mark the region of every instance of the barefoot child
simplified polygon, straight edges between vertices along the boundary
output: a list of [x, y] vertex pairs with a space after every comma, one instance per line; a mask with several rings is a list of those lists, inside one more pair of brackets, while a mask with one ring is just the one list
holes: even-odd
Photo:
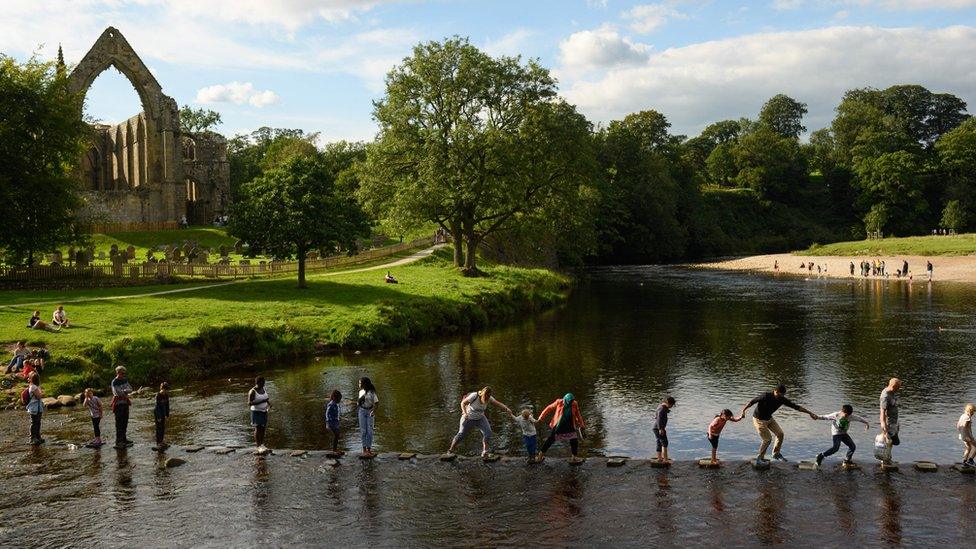
[[959, 433], [959, 439], [965, 444], [965, 449], [962, 465], [972, 467], [976, 466], [976, 440], [973, 435], [972, 430], [972, 416], [976, 411], [976, 407], [972, 404], [967, 404], [963, 413], [960, 417], [957, 423], [957, 429]]
[[169, 401], [168, 382], [161, 382], [160, 389], [155, 398], [154, 416], [156, 448], [161, 451], [167, 448], [169, 445], [164, 443], [165, 429], [165, 423], [170, 414]]
[[523, 439], [527, 452], [530, 461], [536, 461], [538, 439], [536, 427], [537, 420], [531, 414], [531, 410], [527, 408], [522, 410], [519, 415], [512, 414], [512, 417], [518, 425], [522, 431]]
[[341, 392], [333, 389], [326, 407], [325, 417], [327, 430], [331, 432], [332, 436], [332, 451], [339, 454], [338, 445], [340, 435], [339, 431], [340, 427], [340, 416], [341, 412], [340, 405], [342, 397]]
[[728, 421], [737, 422], [741, 420], [743, 416], [735, 417], [730, 409], [725, 409], [718, 415], [716, 415], [707, 428], [707, 438], [712, 447], [711, 456], [711, 464], [718, 464], [717, 451], [720, 435], [725, 426]]
[[824, 458], [833, 454], [839, 450], [841, 443], [845, 444], [848, 448], [844, 464], [850, 464], [856, 447], [848, 432], [851, 420], [863, 423], [868, 431], [871, 425], [864, 419], [859, 416], [854, 415], [852, 406], [848, 404], [843, 404], [841, 411], [826, 415], [816, 417], [820, 420], [827, 420], [831, 421], [831, 428], [833, 444], [831, 448], [824, 452], [817, 455], [816, 462], [819, 467]]
[[103, 410], [101, 401], [99, 397], [95, 396], [92, 388], [86, 388], [85, 395], [84, 404], [89, 410], [94, 432], [94, 439], [86, 446], [93, 447], [98, 447], [103, 445], [100, 435], [100, 424], [103, 414]]
[[668, 462], [668, 441], [666, 428], [670, 411], [675, 404], [675, 399], [671, 396], [667, 396], [657, 409], [656, 413], [654, 426], [652, 430], [656, 438], [657, 462]]

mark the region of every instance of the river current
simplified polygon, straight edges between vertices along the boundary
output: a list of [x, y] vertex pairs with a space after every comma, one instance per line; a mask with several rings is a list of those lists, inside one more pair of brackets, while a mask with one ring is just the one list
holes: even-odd
[[[430, 458], [401, 463], [389, 455], [370, 463], [348, 458], [334, 468], [319, 453], [291, 459], [286, 452], [259, 459], [241, 449], [224, 457], [208, 450], [188, 455], [177, 445], [246, 446], [251, 441], [244, 395], [251, 384], [245, 376], [196, 383], [174, 390], [168, 438], [176, 445], [167, 454], [189, 460], [181, 468], [161, 469], [163, 457], [152, 452], [151, 401], [137, 401], [129, 434], [138, 444], [125, 452], [80, 448], [90, 437], [90, 424], [80, 407], [44, 414], [45, 446], [31, 451], [26, 446], [27, 417], [23, 412], [0, 413], [0, 545], [129, 544], [239, 546], [244, 544], [348, 546], [366, 542], [381, 546], [550, 545], [644, 545], [653, 542], [740, 545], [777, 542], [817, 545], [957, 542], [971, 535], [976, 482], [946, 469], [928, 478], [905, 467], [896, 477], [876, 472], [871, 443], [877, 431], [879, 393], [891, 376], [901, 377], [901, 440], [894, 457], [905, 465], [920, 458], [950, 464], [962, 453], [954, 426], [966, 403], [976, 401], [976, 291], [965, 285], [763, 277], [740, 273], [695, 271], [672, 267], [595, 269], [564, 306], [506, 328], [383, 351], [322, 357], [306, 365], [266, 369], [272, 403], [267, 446], [282, 449], [326, 450], [322, 405], [332, 388], [354, 398], [356, 378], [368, 374], [378, 387], [375, 451], [441, 454], [457, 429], [459, 397], [486, 384], [510, 407], [539, 409], [569, 391], [575, 394], [589, 428], [581, 450], [587, 456], [625, 455], [643, 459], [654, 453], [653, 412], [666, 394], [678, 399], [669, 422], [672, 457], [680, 461], [669, 471], [654, 470], [642, 462], [611, 470], [598, 458], [576, 468], [559, 459], [535, 467], [513, 460], [488, 465], [475, 460], [446, 464]], [[753, 472], [743, 460], [755, 455], [758, 438], [749, 420], [727, 424], [719, 453], [730, 465], [719, 471], [698, 471], [690, 461], [708, 455], [705, 426], [723, 407], [738, 412], [749, 399], [783, 381], [790, 399], [823, 415], [849, 403], [873, 425], [869, 432], [857, 423], [851, 428], [862, 472], [804, 474], [784, 465], [765, 473]], [[776, 415], [786, 434], [783, 453], [792, 461], [810, 459], [830, 445], [830, 425], [783, 407]], [[523, 456], [521, 434], [512, 420], [491, 409], [494, 450], [508, 456]], [[347, 405], [343, 419], [343, 447], [358, 452], [359, 439], [353, 406]], [[462, 454], [481, 452], [476, 431], [463, 443]], [[566, 448], [557, 442], [550, 456], [566, 456]], [[102, 424], [110, 439], [114, 430], [110, 416]]]

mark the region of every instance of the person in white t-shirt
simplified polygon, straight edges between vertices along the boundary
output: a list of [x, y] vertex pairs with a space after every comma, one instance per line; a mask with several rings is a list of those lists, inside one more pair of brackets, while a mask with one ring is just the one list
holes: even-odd
[[972, 417], [976, 411], [976, 405], [971, 404], [967, 404], [963, 413], [960, 417], [957, 423], [957, 427], [959, 439], [964, 443], [965, 449], [962, 464], [968, 466], [972, 467], [976, 466], [976, 440], [973, 435], [972, 428]]
[[491, 426], [485, 414], [489, 403], [503, 410], [509, 415], [513, 415], [512, 409], [492, 397], [492, 390], [490, 386], [485, 386], [480, 391], [469, 393], [460, 400], [460, 408], [462, 413], [459, 425], [459, 430], [452, 440], [448, 453], [453, 454], [460, 443], [470, 429], [476, 428], [481, 431], [483, 440], [483, 449], [482, 456], [486, 458], [489, 454], [489, 446], [492, 434]]
[[363, 377], [359, 380], [358, 409], [358, 416], [364, 457], [373, 457], [376, 455], [372, 450], [372, 445], [375, 421], [375, 414], [376, 408], [379, 402], [376, 392], [376, 388], [368, 377]]
[[537, 431], [536, 427], [537, 419], [534, 418], [530, 409], [522, 409], [519, 415], [511, 415], [520, 428], [523, 436], [523, 441], [525, 445], [530, 462], [536, 460], [538, 443]]

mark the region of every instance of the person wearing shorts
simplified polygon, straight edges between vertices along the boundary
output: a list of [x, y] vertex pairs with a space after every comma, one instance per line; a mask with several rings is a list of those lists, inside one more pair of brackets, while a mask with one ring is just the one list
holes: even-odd
[[654, 426], [652, 430], [656, 439], [657, 462], [668, 462], [668, 447], [669, 443], [666, 430], [669, 414], [676, 401], [672, 396], [667, 396], [656, 410]]
[[730, 409], [724, 409], [720, 414], [716, 415], [707, 428], [707, 439], [712, 447], [711, 464], [718, 464], [717, 451], [720, 435], [725, 426], [728, 421], [737, 422], [741, 420], [743, 416], [735, 417]]

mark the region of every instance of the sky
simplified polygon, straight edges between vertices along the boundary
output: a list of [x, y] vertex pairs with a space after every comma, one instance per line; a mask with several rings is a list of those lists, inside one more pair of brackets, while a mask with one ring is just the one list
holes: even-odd
[[[77, 63], [107, 26], [114, 26], [124, 35], [170, 96], [180, 104], [217, 110], [224, 120], [218, 130], [229, 137], [265, 126], [295, 128], [321, 133], [320, 141], [370, 140], [376, 135], [372, 101], [383, 96], [385, 74], [421, 42], [459, 35], [491, 54], [538, 58], [559, 81], [560, 93], [597, 125], [651, 108], [668, 116], [674, 133], [694, 136], [712, 121], [756, 116], [765, 99], [782, 92], [808, 104], [807, 128], [811, 131], [828, 125], [845, 89], [914, 83], [959, 96], [976, 112], [976, 0], [667, 0], [661, 1], [587, 0], [0, 0], [0, 53], [23, 60], [33, 54], [53, 60], [60, 43], [68, 64]], [[107, 122], [121, 121], [141, 110], [136, 93], [123, 75], [109, 69], [96, 80], [86, 96], [90, 115]]]

